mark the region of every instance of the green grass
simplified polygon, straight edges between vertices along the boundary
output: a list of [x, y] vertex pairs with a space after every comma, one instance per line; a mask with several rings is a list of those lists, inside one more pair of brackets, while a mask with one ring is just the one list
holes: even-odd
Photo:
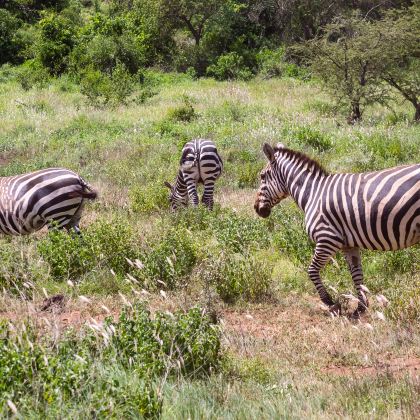
[[[1, 393], [1, 415], [12, 415], [6, 399], [12, 399], [22, 417], [68, 417], [113, 416], [138, 417], [148, 404], [165, 418], [349, 418], [418, 417], [418, 380], [403, 367], [397, 374], [387, 372], [387, 367], [420, 356], [420, 306], [419, 247], [393, 253], [363, 252], [363, 264], [372, 307], [364, 322], [352, 324], [345, 320], [326, 317], [306, 273], [313, 248], [303, 228], [303, 215], [292, 202], [283, 202], [267, 220], [258, 219], [252, 208], [260, 170], [265, 166], [262, 142], [281, 143], [314, 156], [330, 171], [365, 171], [420, 161], [420, 128], [410, 123], [411, 107], [402, 103], [393, 112], [378, 106], [366, 111], [364, 122], [351, 127], [314, 83], [287, 79], [253, 80], [246, 82], [219, 82], [209, 79], [192, 80], [183, 75], [148, 72], [145, 77], [154, 94], [124, 106], [97, 109], [88, 104], [78, 87], [63, 77], [42, 89], [23, 91], [12, 77], [3, 76], [0, 91], [0, 175], [4, 176], [49, 166], [63, 166], [76, 170], [101, 192], [98, 200], [86, 207], [82, 220], [83, 240], [73, 239], [65, 234], [40, 232], [27, 238], [1, 238], [0, 305], [1, 317], [14, 323], [18, 332], [21, 321], [30, 317], [40, 354], [57, 357], [50, 342], [55, 338], [66, 347], [66, 318], [79, 332], [80, 324], [92, 317], [100, 322], [110, 310], [115, 317], [125, 305], [142, 300], [153, 311], [185, 310], [199, 303], [213, 316], [221, 318], [222, 349], [214, 366], [198, 378], [186, 371], [170, 377], [160, 370], [150, 379], [126, 363], [137, 351], [114, 364], [96, 344], [87, 343], [82, 332], [76, 333], [72, 346], [99, 355], [82, 379], [73, 401], [61, 388], [76, 367], [66, 359], [55, 359], [60, 369], [51, 377], [38, 376], [29, 378], [29, 391], [19, 395], [21, 383]], [[164, 181], [175, 180], [183, 143], [196, 136], [213, 138], [224, 161], [225, 171], [216, 185], [215, 210], [189, 209], [173, 214], [169, 211]], [[333, 295], [354, 292], [344, 259], [339, 255], [323, 274], [327, 285], [334, 288]], [[36, 313], [45, 296], [62, 292], [68, 298], [64, 312]], [[331, 374], [324, 371], [332, 366], [355, 368], [356, 374]], [[47, 410], [44, 386], [56, 386], [52, 406]], [[385, 309], [375, 299], [381, 293], [391, 302]], [[359, 368], [374, 368], [368, 375], [359, 374]], [[185, 317], [180, 328], [194, 325]], [[24, 362], [24, 351], [16, 355], [17, 361]], [[375, 311], [385, 313], [385, 322], [379, 319]], [[195, 351], [200, 352], [205, 342], [196, 343]], [[133, 332], [127, 332], [127, 340], [133, 339]], [[198, 365], [206, 366], [205, 356]]]

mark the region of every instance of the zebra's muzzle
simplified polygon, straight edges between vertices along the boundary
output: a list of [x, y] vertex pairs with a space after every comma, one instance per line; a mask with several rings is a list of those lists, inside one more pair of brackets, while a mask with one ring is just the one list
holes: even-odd
[[261, 217], [266, 218], [270, 215], [271, 211], [271, 207], [270, 207], [266, 205], [260, 205], [257, 201], [254, 206], [254, 208], [257, 214]]

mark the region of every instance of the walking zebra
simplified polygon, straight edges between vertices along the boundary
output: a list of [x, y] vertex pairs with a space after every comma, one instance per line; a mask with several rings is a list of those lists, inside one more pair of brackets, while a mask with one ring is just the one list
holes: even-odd
[[188, 204], [188, 196], [195, 207], [199, 202], [197, 191], [197, 184], [200, 183], [204, 184], [204, 190], [202, 198], [202, 203], [211, 210], [213, 207], [213, 201], [214, 183], [219, 177], [223, 168], [223, 164], [215, 145], [211, 140], [199, 139], [195, 139], [185, 144], [183, 148], [180, 163], [180, 168], [174, 185], [172, 186], [168, 181], [164, 184], [171, 190], [170, 199], [171, 206], [173, 210]]
[[334, 303], [325, 288], [320, 277], [320, 271], [337, 251], [342, 250], [344, 254], [356, 288], [359, 302], [356, 314], [364, 311], [368, 303], [363, 291], [363, 277], [359, 249], [382, 250], [398, 250], [417, 244], [420, 240], [420, 164], [401, 166], [374, 172], [354, 174], [329, 174], [315, 161], [303, 154], [289, 149], [280, 144], [274, 149], [266, 142], [262, 148], [269, 162], [261, 174], [261, 181], [254, 207], [258, 215], [265, 217], [270, 216], [271, 208], [290, 195], [304, 212], [306, 229], [309, 236], [316, 244], [315, 251], [308, 273], [318, 292], [322, 301], [334, 312], [340, 312], [340, 306]]
[[0, 232], [9, 235], [26, 235], [38, 230], [47, 224], [51, 227], [55, 226], [59, 228], [74, 229], [76, 233], [80, 232], [78, 227], [85, 199], [95, 199], [97, 194], [80, 176], [70, 170], [59, 168], [50, 168], [30, 173], [14, 176], [0, 178]]

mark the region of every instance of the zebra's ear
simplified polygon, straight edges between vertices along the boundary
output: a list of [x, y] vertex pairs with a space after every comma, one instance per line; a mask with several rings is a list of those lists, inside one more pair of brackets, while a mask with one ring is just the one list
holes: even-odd
[[275, 151], [274, 150], [271, 145], [267, 144], [269, 143], [264, 143], [263, 147], [263, 151], [267, 158], [270, 162], [273, 162], [274, 158]]
[[172, 190], [172, 185], [167, 181], [165, 181], [164, 184], [165, 186], [171, 190]]

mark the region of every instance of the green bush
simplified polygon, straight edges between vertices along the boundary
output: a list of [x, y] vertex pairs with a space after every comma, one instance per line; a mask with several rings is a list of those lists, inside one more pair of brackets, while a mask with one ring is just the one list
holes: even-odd
[[19, 39], [16, 35], [18, 30], [21, 26], [23, 22], [7, 10], [0, 8], [0, 49], [1, 53], [0, 58], [0, 65], [8, 62], [11, 63], [15, 63], [19, 61], [19, 52], [21, 48], [20, 44]]
[[155, 211], [158, 211], [169, 208], [168, 189], [163, 185], [163, 181], [157, 181], [148, 185], [140, 186], [136, 186], [131, 189], [129, 194], [130, 196], [130, 207], [133, 212], [140, 213], [149, 214]]
[[246, 162], [238, 166], [237, 180], [239, 189], [240, 188], [252, 187], [255, 188], [259, 181], [259, 176], [261, 169], [261, 164], [257, 163]]
[[69, 56], [76, 42], [76, 34], [77, 30], [73, 21], [62, 15], [51, 12], [46, 14], [39, 22], [40, 30], [40, 38], [38, 48], [37, 46], [40, 61], [49, 71], [51, 74], [56, 75], [63, 73], [67, 69], [69, 62]]
[[23, 246], [20, 251], [16, 244], [2, 242], [0, 248], [0, 258], [2, 262], [0, 268], [0, 290], [3, 290], [10, 294], [17, 295], [24, 297], [30, 297], [32, 293], [32, 289], [36, 283], [47, 275], [46, 267], [32, 255], [31, 249], [25, 249]]
[[28, 90], [34, 87], [42, 88], [47, 86], [51, 79], [47, 69], [37, 59], [28, 60], [17, 69], [16, 77], [18, 81], [24, 90]]
[[257, 53], [256, 56], [259, 74], [265, 78], [280, 77], [284, 75], [284, 55], [285, 51], [283, 47], [273, 50], [266, 48], [264, 48]]
[[109, 221], [100, 220], [94, 223], [85, 230], [82, 237], [78, 237], [61, 230], [52, 230], [47, 237], [38, 243], [38, 249], [43, 259], [49, 264], [53, 278], [60, 279], [70, 278], [75, 279], [98, 267], [104, 266], [113, 270], [116, 274], [123, 275], [129, 270], [130, 266], [127, 259], [135, 259], [138, 255], [133, 238], [132, 227], [126, 222], [117, 219]]
[[[150, 288], [160, 288], [164, 287], [172, 289], [179, 285], [181, 279], [190, 273], [196, 262], [196, 250], [190, 234], [187, 230], [179, 229], [180, 230], [170, 229], [159, 241], [154, 237], [148, 238], [148, 245], [147, 249], [140, 258], [145, 267], [135, 274], [142, 279]], [[163, 282], [164, 286], [156, 283], [159, 281]]]
[[222, 247], [238, 253], [246, 253], [251, 248], [261, 248], [266, 247], [270, 243], [269, 232], [267, 228], [267, 224], [263, 220], [239, 215], [232, 211], [224, 211], [219, 217], [219, 219], [214, 221], [211, 227], [216, 238]]
[[211, 257], [205, 269], [205, 277], [207, 282], [215, 287], [220, 297], [224, 302], [233, 303], [240, 299], [246, 301], [256, 302], [266, 300], [271, 293], [272, 280], [270, 267], [264, 262], [249, 255], [245, 256], [228, 252], [224, 252], [216, 257]]
[[183, 104], [177, 107], [173, 108], [169, 110], [167, 116], [167, 120], [174, 122], [189, 122], [196, 117], [196, 113], [190, 99], [186, 95], [183, 98]]
[[283, 205], [279, 211], [272, 214], [271, 218], [274, 225], [273, 243], [275, 248], [289, 256], [293, 262], [306, 267], [310, 262], [312, 257], [314, 246], [310, 240], [305, 230], [305, 226], [302, 212], [298, 209], [296, 209]]
[[329, 136], [319, 131], [307, 126], [305, 127], [301, 127], [294, 131], [293, 135], [296, 139], [301, 147], [309, 146], [319, 152], [324, 152], [332, 148], [333, 146], [332, 142]]
[[114, 106], [120, 104], [126, 104], [129, 97], [133, 92], [135, 87], [135, 78], [129, 74], [123, 63], [118, 63], [113, 70], [111, 76], [103, 73], [90, 67], [82, 73], [80, 83], [82, 93], [87, 97], [90, 104], [98, 107], [106, 105]]
[[41, 334], [29, 323], [19, 329], [4, 321], [0, 322], [0, 398], [4, 401], [8, 399], [19, 403], [19, 415], [25, 417], [29, 414], [41, 417], [55, 413], [66, 416], [66, 409], [71, 413], [86, 413], [94, 417], [108, 416], [154, 418], [160, 417], [163, 398], [158, 394], [157, 383], [168, 375], [186, 375], [196, 377], [210, 374], [221, 363], [221, 332], [201, 308], [193, 308], [188, 311], [173, 314], [157, 312], [154, 317], [141, 304], [135, 304], [130, 308], [124, 308], [118, 320], [107, 319], [103, 326], [78, 332], [69, 331], [60, 338], [46, 336], [45, 331]]
[[212, 76], [217, 80], [249, 80], [253, 75], [250, 69], [245, 66], [243, 57], [236, 52], [232, 52], [219, 56], [216, 63], [211, 65], [207, 69], [207, 75]]

